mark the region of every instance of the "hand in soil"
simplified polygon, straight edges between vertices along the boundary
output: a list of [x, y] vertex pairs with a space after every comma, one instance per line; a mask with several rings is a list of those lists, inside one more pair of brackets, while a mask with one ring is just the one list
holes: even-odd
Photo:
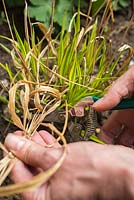
[[[134, 162], [133, 150], [129, 148], [121, 146], [106, 145], [102, 145], [91, 142], [77, 142], [68, 144], [67, 149], [67, 154], [65, 159], [62, 165], [59, 169], [55, 174], [49, 181], [33, 191], [24, 193], [23, 196], [25, 200], [76, 200], [80, 199], [84, 200], [95, 199], [109, 200], [118, 199], [130, 199], [130, 200], [134, 198], [132, 177], [134, 176], [133, 168]], [[45, 170], [52, 166], [61, 155], [62, 152], [61, 147], [57, 142], [54, 147], [50, 148], [46, 148], [45, 145], [53, 142], [54, 138], [48, 133], [44, 131], [40, 131], [33, 136], [32, 140], [29, 140], [21, 136], [23, 132], [19, 131], [14, 134], [9, 134], [6, 139], [5, 143], [8, 149], [12, 151], [21, 161], [17, 162], [12, 171], [11, 176], [12, 180], [16, 183], [19, 182], [23, 182], [29, 180], [36, 174], [41, 170]]]
[[[101, 132], [99, 136], [100, 138], [101, 139], [107, 143], [124, 145], [133, 148], [134, 142], [134, 120], [133, 122], [134, 116], [134, 109], [130, 109], [126, 110], [114, 111], [103, 126], [101, 130]], [[101, 99], [95, 103], [94, 102], [93, 108], [98, 111], [102, 111], [110, 109], [115, 106], [120, 102], [122, 98], [131, 97], [133, 98], [134, 90], [134, 66], [131, 66], [129, 70], [116, 81], [113, 84], [110, 88], [105, 96]]]

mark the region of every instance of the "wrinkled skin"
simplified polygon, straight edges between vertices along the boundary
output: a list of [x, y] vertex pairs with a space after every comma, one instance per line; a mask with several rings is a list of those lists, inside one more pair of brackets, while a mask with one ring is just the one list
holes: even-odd
[[[91, 142], [80, 142], [68, 144], [66, 157], [62, 165], [52, 178], [45, 184], [31, 192], [24, 193], [23, 196], [25, 200], [90, 200], [118, 200], [134, 199], [134, 154], [133, 149], [125, 146], [132, 146], [134, 137], [133, 130], [133, 120], [134, 110], [125, 111], [115, 111], [102, 128], [100, 136], [104, 141], [108, 142], [109, 144], [102, 145]], [[48, 133], [44, 131], [40, 131], [33, 136], [32, 142], [21, 136], [23, 132], [19, 131], [13, 134], [9, 134], [6, 139], [5, 143], [8, 149], [12, 151], [20, 159], [12, 170], [11, 177], [14, 182], [22, 182], [30, 179], [41, 170], [46, 170], [56, 162], [61, 155], [62, 151], [61, 146], [57, 143], [51, 148], [46, 148], [45, 145], [53, 142], [54, 138]], [[130, 68], [127, 73], [118, 79], [112, 86], [104, 98], [94, 104], [93, 106], [95, 110], [101, 111], [109, 109], [119, 103], [122, 98], [133, 93], [134, 89], [133, 83], [134, 79], [134, 69]], [[117, 145], [111, 145], [110, 143], [115, 143], [115, 137]], [[28, 167], [29, 165], [33, 168]]]

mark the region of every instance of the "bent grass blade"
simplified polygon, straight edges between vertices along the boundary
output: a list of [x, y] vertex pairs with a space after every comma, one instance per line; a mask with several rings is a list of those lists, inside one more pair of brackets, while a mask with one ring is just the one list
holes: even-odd
[[[16, 126], [23, 130], [24, 136], [26, 136], [31, 137], [31, 136], [35, 131], [42, 123], [45, 117], [53, 111], [59, 106], [61, 102], [60, 98], [61, 98], [59, 91], [48, 86], [42, 86], [38, 87], [38, 89], [31, 91], [30, 90], [30, 83], [25, 81], [19, 81], [19, 82], [15, 84], [10, 88], [9, 95], [9, 111], [11, 115], [13, 121]], [[50, 178], [57, 170], [61, 165], [65, 157], [66, 153], [66, 140], [63, 134], [59, 131], [51, 124], [42, 124], [48, 127], [57, 134], [60, 139], [63, 143], [62, 147], [60, 148], [63, 148], [63, 153], [62, 155], [56, 163], [46, 171], [36, 176], [31, 180], [27, 182], [6, 186], [2, 186], [0, 189], [0, 196], [8, 196], [10, 195], [19, 193], [30, 190], [38, 186], [39, 186]], [[42, 111], [43, 112], [37, 111], [34, 115], [33, 120], [29, 122], [29, 126], [28, 128], [25, 121], [29, 120], [28, 116], [28, 112], [30, 112], [29, 108], [28, 107], [30, 99], [29, 97], [32, 97], [38, 93], [40, 94], [40, 92], [50, 95], [52, 99], [54, 100], [50, 102], [53, 103], [50, 108], [51, 109], [47, 109], [47, 104]], [[7, 156], [1, 160], [0, 165], [0, 183], [2, 183], [10, 172], [16, 161], [16, 158], [11, 154], [13, 153], [8, 152]], [[24, 118], [23, 123], [20, 118], [16, 113], [15, 111], [16, 105], [15, 107], [16, 99], [16, 94], [17, 90], [21, 85], [21, 89], [22, 91], [22, 86], [24, 86], [24, 92], [23, 97], [25, 101], [25, 102], [22, 106], [24, 111], [23, 116], [24, 114]], [[66, 118], [64, 127], [63, 131], [64, 133], [67, 125], [67, 121], [68, 115]], [[31, 123], [34, 128], [31, 129]], [[7, 154], [7, 150], [5, 150], [6, 152]], [[67, 111], [66, 114], [68, 113]]]

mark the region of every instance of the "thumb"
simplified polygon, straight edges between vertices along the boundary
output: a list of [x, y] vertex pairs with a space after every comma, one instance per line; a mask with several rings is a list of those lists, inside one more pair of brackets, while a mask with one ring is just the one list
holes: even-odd
[[17, 158], [21, 160], [25, 163], [31, 166], [35, 167], [39, 167], [43, 169], [44, 170], [48, 169], [50, 167], [58, 160], [62, 153], [62, 151], [61, 147], [55, 147], [49, 148], [42, 146], [38, 144], [33, 141], [27, 139], [21, 136], [9, 133], [5, 140], [5, 144], [6, 146]]

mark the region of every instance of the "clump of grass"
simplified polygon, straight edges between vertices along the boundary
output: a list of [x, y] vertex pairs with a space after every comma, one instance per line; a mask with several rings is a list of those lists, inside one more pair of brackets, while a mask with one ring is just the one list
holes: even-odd
[[[24, 80], [42, 83], [50, 86], [59, 90], [62, 95], [61, 98], [67, 100], [69, 108], [73, 107], [77, 103], [83, 98], [87, 96], [98, 95], [102, 97], [107, 90], [111, 82], [121, 75], [126, 69], [131, 58], [132, 52], [132, 47], [127, 47], [130, 51], [127, 61], [122, 64], [121, 68], [117, 72], [116, 68], [125, 50], [125, 47], [116, 52], [116, 54], [111, 55], [107, 52], [110, 51], [106, 36], [98, 32], [98, 28], [99, 24], [97, 18], [95, 21], [90, 17], [82, 13], [78, 10], [74, 15], [70, 23], [68, 31], [65, 31], [64, 26], [64, 19], [62, 29], [58, 36], [54, 39], [52, 39], [52, 26], [48, 30], [44, 24], [38, 23], [34, 24], [30, 24], [30, 33], [28, 29], [27, 18], [25, 21], [25, 31], [26, 35], [24, 41], [20, 37], [14, 25], [15, 36], [11, 36], [16, 38], [16, 40], [7, 38], [3, 36], [0, 36], [11, 41], [13, 48], [11, 51], [5, 47], [5, 49], [12, 57], [14, 65], [14, 69], [12, 69], [7, 65], [1, 65], [7, 72], [9, 76], [11, 83], [15, 84], [14, 83], [20, 80]], [[39, 26], [44, 35], [42, 39], [37, 42], [35, 41], [37, 40], [34, 29], [34, 26]], [[85, 17], [85, 19], [88, 18], [89, 22], [85, 28], [80, 26], [80, 19], [81, 15]], [[43, 42], [47, 42], [46, 46], [42, 47]], [[108, 9], [109, 2], [105, 9], [109, 10]], [[104, 13], [106, 17], [107, 16], [105, 11]], [[27, 12], [27, 8], [25, 12]]]
[[[22, 130], [25, 137], [30, 138], [34, 133], [40, 125], [46, 126], [47, 127], [58, 135], [58, 139], [56, 140], [61, 140], [63, 143], [63, 154], [59, 160], [50, 168], [47, 171], [40, 174], [35, 177], [30, 181], [26, 183], [23, 183], [9, 186], [1, 187], [0, 190], [0, 196], [8, 196], [16, 193], [20, 193], [28, 190], [38, 186], [49, 179], [57, 170], [61, 165], [65, 157], [66, 153], [66, 141], [64, 135], [66, 128], [67, 124], [68, 114], [67, 105], [66, 108], [66, 118], [62, 133], [55, 127], [51, 124], [47, 123], [43, 123], [43, 121], [47, 115], [54, 111], [60, 104], [61, 102], [61, 97], [59, 91], [48, 86], [37, 84], [34, 82], [27, 81], [25, 80], [21, 80], [23, 81], [19, 81], [10, 88], [9, 95], [9, 112], [13, 121], [14, 124]], [[12, 153], [7, 151], [1, 143], [1, 147], [7, 155], [0, 161], [0, 183], [2, 183], [10, 172], [15, 163], [16, 163], [17, 159]], [[19, 92], [17, 95], [20, 94], [20, 103], [22, 107], [23, 113], [23, 123], [20, 117], [16, 114], [16, 105], [15, 107], [16, 99], [16, 92], [18, 87], [20, 87]], [[41, 100], [43, 100], [42, 95], [45, 95], [44, 96], [48, 102], [43, 107], [40, 103], [40, 93], [42, 93], [41, 98]], [[29, 103], [31, 99], [34, 103], [34, 107], [33, 109], [29, 108]], [[51, 147], [53, 144], [49, 145], [45, 147]], [[38, 86], [38, 88], [34, 89], [30, 89], [35, 87]]]
[[[124, 62], [118, 72], [116, 68], [124, 51], [123, 47], [116, 55], [109, 56], [107, 49], [107, 40], [98, 30], [98, 20], [94, 20], [90, 17], [80, 12], [80, 8], [78, 11], [72, 18], [68, 31], [64, 31], [64, 19], [62, 29], [58, 36], [54, 39], [52, 39], [52, 25], [48, 30], [42, 23], [30, 24], [30, 31], [28, 28], [27, 5], [26, 3], [25, 14], [25, 33], [26, 33], [24, 41], [20, 38], [20, 36], [14, 25], [14, 36], [7, 16], [12, 38], [1, 37], [9, 40], [13, 46], [12, 50], [3, 47], [12, 57], [14, 66], [13, 70], [8, 64], [0, 64], [7, 72], [10, 80], [9, 99], [8, 105], [13, 123], [23, 131], [25, 137], [30, 138], [41, 125], [43, 125], [53, 131], [58, 135], [57, 141], [60, 139], [63, 143], [63, 154], [56, 164], [46, 171], [38, 175], [28, 182], [13, 185], [0, 188], [0, 196], [6, 196], [17, 193], [20, 193], [38, 186], [49, 179], [61, 165], [65, 157], [66, 149], [66, 141], [64, 134], [67, 126], [68, 114], [68, 109], [70, 109], [84, 97], [95, 95], [103, 96], [111, 83], [113, 81], [123, 73], [126, 69], [132, 54], [131, 47], [127, 46], [130, 50], [127, 62]], [[62, 133], [52, 124], [43, 122], [46, 116], [57, 109], [63, 109], [66, 114], [66, 118]], [[2, 183], [12, 168], [16, 160], [16, 158], [1, 145], [2, 149], [8, 154], [0, 163], [1, 175], [0, 179]], [[44, 35], [42, 39], [37, 41], [34, 29], [34, 26], [39, 26]], [[82, 14], [87, 20], [87, 27], [81, 27], [80, 20]], [[43, 48], [44, 41], [48, 43]], [[106, 11], [108, 11], [108, 6], [106, 6]]]
[[[61, 140], [63, 143], [62, 147], [63, 149], [63, 154], [59, 160], [50, 168], [45, 172], [43, 172], [35, 177], [30, 181], [26, 183], [17, 184], [9, 186], [1, 187], [0, 190], [0, 196], [8, 196], [16, 193], [20, 193], [36, 187], [40, 185], [44, 182], [48, 180], [57, 170], [61, 165], [65, 157], [66, 151], [66, 141], [64, 135], [66, 129], [68, 116], [68, 109], [66, 103], [66, 118], [62, 133], [55, 127], [51, 124], [47, 123], [42, 123], [45, 117], [59, 107], [61, 103], [61, 94], [59, 90], [50, 86], [44, 82], [45, 83], [40, 83], [39, 78], [39, 66], [37, 56], [37, 54], [31, 58], [30, 55], [34, 55], [31, 48], [29, 39], [28, 37], [27, 43], [24, 41], [24, 45], [18, 34], [17, 30], [15, 28], [17, 43], [14, 39], [13, 34], [10, 40], [13, 46], [13, 50], [10, 52], [12, 56], [15, 66], [17, 66], [16, 70], [16, 74], [15, 78], [9, 66], [5, 65], [0, 65], [8, 72], [11, 83], [9, 91], [9, 100], [8, 104], [9, 112], [11, 115], [12, 120], [15, 125], [22, 130], [25, 137], [30, 138], [35, 132], [40, 125], [47, 127], [58, 135], [58, 139], [56, 140]], [[17, 159], [12, 153], [7, 151], [1, 143], [1, 148], [7, 155], [0, 161], [0, 183], [2, 183], [10, 172], [15, 163], [16, 163]], [[36, 66], [33, 66], [33, 71], [31, 73], [30, 65], [28, 65], [32, 63], [37, 65], [37, 69], [34, 68]], [[24, 116], [22, 117], [15, 112], [17, 108], [22, 115]], [[50, 148], [53, 144], [46, 146]], [[31, 108], [30, 103], [32, 106]]]

